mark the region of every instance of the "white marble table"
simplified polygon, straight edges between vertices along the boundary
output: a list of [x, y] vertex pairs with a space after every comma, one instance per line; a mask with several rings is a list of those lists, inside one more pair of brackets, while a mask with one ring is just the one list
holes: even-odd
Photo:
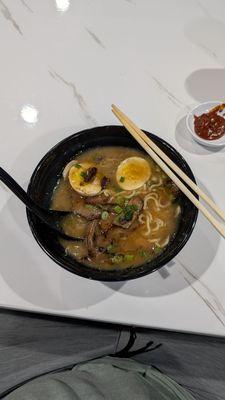
[[[223, 0], [100, 0], [0, 0], [1, 73], [0, 78], [0, 163], [26, 188], [33, 170], [39, 160], [51, 146], [68, 135], [91, 126], [117, 123], [110, 110], [110, 104], [114, 102], [120, 106], [142, 127], [159, 135], [169, 141], [189, 162], [201, 186], [224, 208], [225, 202], [224, 174], [225, 170], [225, 149], [211, 152], [193, 142], [185, 128], [184, 117], [190, 106], [203, 101], [224, 98], [225, 64], [224, 32], [225, 4]], [[85, 280], [66, 272], [47, 257], [33, 239], [26, 219], [24, 206], [0, 183], [0, 305], [5, 307], [100, 320], [208, 334], [225, 335], [225, 242], [200, 215], [195, 231], [187, 245], [175, 260], [158, 272], [134, 281], [108, 284]]]

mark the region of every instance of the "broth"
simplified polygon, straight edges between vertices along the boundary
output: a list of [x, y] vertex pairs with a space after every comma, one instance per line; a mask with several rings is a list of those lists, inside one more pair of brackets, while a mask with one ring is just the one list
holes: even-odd
[[[51, 208], [57, 210], [70, 210], [76, 212], [64, 218], [62, 225], [65, 233], [74, 236], [83, 238], [83, 241], [72, 241], [59, 239], [67, 254], [88, 266], [103, 269], [121, 269], [138, 266], [156, 258], [165, 248], [175, 235], [179, 224], [181, 209], [179, 202], [179, 190], [149, 156], [136, 149], [112, 146], [91, 149], [75, 157], [78, 169], [83, 162], [96, 166], [98, 173], [107, 178], [107, 184], [100, 194], [89, 197], [83, 196], [73, 189], [67, 176], [60, 179], [54, 191], [52, 198]], [[151, 177], [142, 186], [134, 190], [122, 190], [119, 186], [116, 177], [117, 168], [122, 161], [131, 157], [140, 157], [148, 162], [151, 169]]]

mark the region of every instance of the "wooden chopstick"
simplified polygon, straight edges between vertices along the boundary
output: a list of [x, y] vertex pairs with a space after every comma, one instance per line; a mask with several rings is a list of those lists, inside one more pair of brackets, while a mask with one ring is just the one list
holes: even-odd
[[[134, 138], [145, 150], [151, 157], [170, 178], [187, 197], [203, 214], [225, 239], [225, 228], [207, 209], [203, 204], [198, 201], [198, 200], [183, 183], [174, 173], [172, 169], [197, 193], [214, 209], [220, 217], [224, 219], [225, 215], [223, 211], [200, 189], [192, 182], [182, 170], [175, 165], [165, 153], [161, 150], [149, 139], [145, 133], [138, 128], [127, 116], [114, 105], [112, 105], [112, 111], [124, 126], [131, 134]], [[189, 179], [191, 183], [191, 185], [189, 184]], [[211, 205], [213, 202], [213, 208]], [[152, 147], [152, 142], [154, 145]], [[158, 153], [160, 157], [157, 155]], [[175, 170], [174, 165], [176, 168]]]
[[222, 219], [223, 219], [225, 223], [225, 212], [218, 207], [210, 197], [203, 192], [177, 165], [150, 139], [146, 134], [135, 125], [135, 123], [130, 120], [119, 108], [114, 105], [112, 105], [112, 109], [114, 110], [136, 130], [144, 141], [152, 148], [159, 157], [163, 159], [170, 168], [187, 183], [189, 187], [201, 197], [217, 214]]

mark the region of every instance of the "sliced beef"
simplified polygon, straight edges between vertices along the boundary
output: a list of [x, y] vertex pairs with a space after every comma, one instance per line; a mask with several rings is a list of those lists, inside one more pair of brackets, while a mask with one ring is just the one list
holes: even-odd
[[[98, 208], [98, 218], [92, 220], [88, 225], [86, 241], [86, 245], [90, 256], [95, 257], [100, 253], [104, 253], [105, 247], [107, 245], [109, 236], [115, 230], [121, 229], [121, 231], [127, 230], [131, 229], [136, 228], [138, 223], [137, 219], [139, 214], [142, 209], [143, 205], [141, 198], [137, 196], [137, 197], [130, 199], [119, 215], [114, 211], [114, 207], [111, 206], [111, 210], [109, 210], [108, 218], [104, 219], [100, 218], [101, 212]], [[93, 200], [94, 198], [90, 198], [85, 200], [87, 201]], [[101, 198], [96, 200], [102, 201], [103, 197], [102, 194]], [[93, 210], [83, 207], [90, 212]], [[97, 197], [101, 197], [95, 195], [95, 201]], [[93, 215], [89, 214], [89, 219]]]
[[97, 227], [98, 221], [96, 220], [94, 220], [90, 222], [87, 229], [86, 244], [88, 251], [89, 254], [92, 255], [95, 253], [95, 231]]
[[99, 222], [99, 226], [102, 234], [106, 234], [112, 227], [114, 222], [115, 214], [111, 213], [109, 213], [108, 218], [105, 220], [100, 220]]
[[134, 212], [131, 220], [130, 221], [126, 221], [126, 219], [122, 219], [121, 217], [121, 219], [117, 218], [114, 220], [113, 225], [120, 227], [124, 228], [122, 229], [127, 229], [131, 227], [131, 226], [134, 222], [135, 221], [136, 221], [138, 214], [139, 213]]
[[180, 190], [174, 182], [171, 182], [171, 190], [172, 194], [176, 197], [178, 197], [179, 193], [180, 195]]
[[95, 196], [87, 198], [86, 201], [87, 204], [98, 205], [103, 205], [109, 203], [110, 199], [110, 197], [105, 195], [103, 192], [102, 194]]
[[101, 217], [101, 210], [97, 207], [87, 207], [87, 205], [83, 202], [79, 201], [81, 202], [74, 203], [73, 206], [73, 212], [91, 221], [91, 220], [98, 219]]
[[170, 189], [172, 194], [176, 197], [178, 197], [180, 193], [181, 193], [179, 188], [177, 186], [170, 178], [167, 178], [165, 182], [165, 185]]

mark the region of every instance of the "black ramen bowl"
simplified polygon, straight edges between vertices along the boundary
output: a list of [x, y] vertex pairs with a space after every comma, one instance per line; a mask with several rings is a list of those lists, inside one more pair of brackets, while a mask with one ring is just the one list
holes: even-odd
[[[33, 214], [27, 209], [28, 221], [33, 234], [36, 240], [44, 251], [57, 263], [62, 267], [74, 274], [90, 279], [102, 281], [118, 281], [134, 279], [145, 275], [157, 270], [166, 264], [176, 256], [181, 250], [189, 239], [195, 225], [198, 213], [194, 205], [183, 195], [181, 195], [181, 206], [182, 210], [181, 219], [177, 233], [161, 254], [151, 261], [140, 266], [119, 270], [106, 270], [90, 267], [80, 263], [70, 256], [66, 254], [64, 249], [60, 244], [54, 232], [44, 224]], [[53, 191], [66, 164], [79, 153], [91, 148], [105, 146], [124, 146], [143, 150], [127, 131], [124, 127], [118, 126], [105, 126], [90, 129], [79, 132], [68, 137], [59, 143], [48, 152], [39, 163], [32, 175], [28, 188], [28, 193], [37, 204], [45, 208], [49, 208]], [[177, 151], [165, 141], [155, 135], [145, 132], [193, 181], [195, 181], [193, 173], [187, 163]]]

